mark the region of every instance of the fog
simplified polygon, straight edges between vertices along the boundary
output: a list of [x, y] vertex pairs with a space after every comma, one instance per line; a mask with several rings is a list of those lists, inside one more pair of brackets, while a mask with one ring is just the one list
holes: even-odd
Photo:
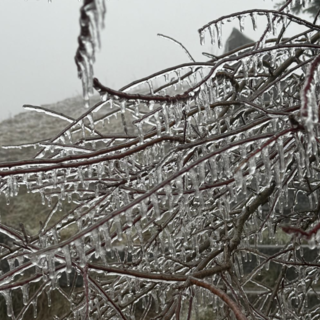
[[[45, 0], [0, 0], [0, 24], [1, 51], [0, 68], [1, 73], [0, 110], [0, 121], [23, 111], [22, 104], [38, 105], [56, 102], [69, 97], [80, 95], [82, 90], [74, 61], [74, 57], [77, 47], [77, 37], [79, 33], [79, 10], [82, 3], [77, 0], [53, 0], [50, 4]], [[196, 60], [205, 61], [202, 51], [217, 54], [222, 53], [216, 47], [212, 48], [207, 41], [205, 46], [200, 47], [198, 29], [209, 21], [230, 13], [258, 7], [272, 9], [276, 2], [259, 0], [151, 0], [106, 0], [107, 8], [106, 25], [102, 33], [102, 47], [96, 58], [95, 75], [104, 84], [117, 89], [134, 80], [167, 67], [189, 61], [183, 50], [173, 43], [157, 36], [160, 33], [173, 37], [184, 44]], [[236, 22], [224, 26], [223, 33], [224, 40], [229, 36], [233, 26], [239, 26]], [[245, 29], [245, 34], [256, 40], [259, 33], [254, 33], [250, 24]], [[258, 24], [260, 32], [267, 21], [261, 20]], [[294, 28], [292, 32], [299, 30]]]

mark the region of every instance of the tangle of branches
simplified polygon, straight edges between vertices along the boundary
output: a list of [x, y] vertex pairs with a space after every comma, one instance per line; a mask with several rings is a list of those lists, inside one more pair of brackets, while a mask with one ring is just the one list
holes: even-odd
[[[289, 0], [277, 10], [249, 10], [228, 15], [210, 22], [199, 29], [201, 43], [210, 40], [213, 46], [222, 46], [223, 27], [233, 20], [238, 21], [242, 32], [245, 20], [249, 20], [255, 30], [257, 17], [264, 18], [265, 24], [258, 41], [201, 62], [195, 61], [184, 47], [191, 61], [155, 73], [117, 90], [109, 88], [93, 77], [94, 49], [97, 45], [105, 9], [103, 1], [85, 1], [81, 10], [81, 32], [76, 59], [86, 98], [92, 86], [102, 99], [77, 118], [64, 117], [68, 122], [65, 129], [41, 146], [35, 143], [38, 153], [34, 158], [0, 164], [0, 192], [9, 200], [24, 190], [41, 195], [43, 203], [51, 208], [46, 220], [41, 223], [38, 234], [30, 236], [23, 226], [18, 230], [0, 222], [0, 234], [4, 234], [1, 248], [2, 270], [0, 277], [0, 292], [7, 305], [7, 317], [14, 319], [24, 319], [31, 308], [37, 311], [38, 300], [44, 295], [53, 295], [68, 306], [68, 312], [61, 313], [58, 309], [50, 310], [56, 319], [193, 319], [205, 309], [216, 319], [319, 319], [319, 287], [320, 262], [317, 254], [320, 204], [319, 199], [319, 101], [320, 27], [316, 20], [311, 22], [296, 16], [291, 10], [295, 1]], [[304, 31], [294, 36], [286, 36], [288, 27], [295, 24], [302, 26]], [[108, 123], [117, 120], [121, 124], [116, 132], [111, 132]], [[38, 111], [49, 112], [44, 108], [27, 106]], [[62, 215], [60, 208], [68, 206], [68, 212]], [[50, 116], [64, 116], [50, 111]], [[24, 304], [14, 302], [20, 297]], [[180, 45], [177, 40], [164, 36]]]

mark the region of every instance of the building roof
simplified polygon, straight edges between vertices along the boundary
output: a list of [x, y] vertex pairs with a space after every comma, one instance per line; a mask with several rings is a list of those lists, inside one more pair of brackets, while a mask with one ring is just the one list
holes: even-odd
[[254, 41], [247, 37], [241, 32], [236, 28], [233, 28], [233, 29], [230, 35], [226, 41], [225, 48], [224, 52], [226, 53], [244, 45], [251, 43], [255, 42]]

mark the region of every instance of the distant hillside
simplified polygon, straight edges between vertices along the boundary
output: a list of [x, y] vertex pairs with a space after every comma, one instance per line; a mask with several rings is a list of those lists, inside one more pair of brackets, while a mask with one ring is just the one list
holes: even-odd
[[[0, 162], [5, 162], [11, 160], [19, 160], [32, 157], [35, 153], [34, 148], [12, 149], [3, 149], [2, 146], [29, 143], [51, 138], [60, 132], [68, 123], [64, 120], [47, 115], [46, 114], [33, 111], [26, 111], [18, 114], [13, 117], [3, 121], [0, 124]], [[77, 97], [73, 98], [70, 98], [51, 105], [42, 105], [46, 108], [69, 116], [75, 118], [79, 116], [86, 111], [81, 97]], [[97, 98], [92, 100], [92, 104], [96, 102]]]
[[[52, 138], [68, 125], [67, 121], [41, 113], [33, 111], [25, 111], [9, 119], [0, 122], [0, 162], [21, 160], [31, 158], [36, 154], [37, 150], [32, 147], [26, 147], [19, 149], [4, 149], [2, 146], [26, 144]], [[37, 194], [27, 193], [25, 188], [21, 188], [18, 197], [11, 198], [9, 204], [3, 194], [0, 195], [0, 214], [1, 222], [15, 227], [19, 229], [19, 223], [24, 223], [27, 231], [31, 234], [36, 234], [39, 228], [39, 220], [44, 221], [51, 209], [41, 204], [41, 197]], [[86, 111], [81, 97], [77, 97], [64, 100], [54, 104], [41, 106], [48, 109], [76, 118]], [[91, 100], [91, 106], [98, 101], [97, 96]], [[60, 214], [65, 214], [68, 207], [67, 205]], [[111, 128], [106, 128], [113, 131], [113, 126], [118, 126], [112, 123]]]
[[[0, 122], [0, 162], [7, 162], [33, 158], [41, 148], [39, 145], [36, 149], [32, 146], [8, 149], [2, 146], [28, 144], [51, 139], [64, 129], [70, 123], [66, 121], [46, 114], [33, 111], [25, 111], [9, 119]], [[19, 229], [19, 223], [24, 223], [27, 231], [31, 234], [36, 234], [39, 229], [39, 221], [44, 221], [49, 213], [51, 209], [41, 204], [41, 198], [39, 194], [27, 193], [26, 188], [20, 187], [19, 196], [10, 198], [9, 204], [3, 194], [0, 195], [0, 216], [1, 222], [12, 226]], [[84, 106], [82, 97], [68, 98], [55, 104], [43, 105], [42, 107], [76, 119], [88, 110]], [[96, 128], [101, 133], [123, 133], [123, 127], [121, 117], [112, 117], [109, 124], [106, 120], [105, 125], [101, 122]], [[130, 121], [132, 119], [129, 114], [126, 118], [130, 134], [135, 131]], [[102, 108], [99, 112], [94, 113], [94, 118], [99, 119], [106, 110]], [[70, 205], [64, 204], [61, 215], [65, 214], [70, 209]], [[91, 98], [90, 105], [92, 106], [98, 102], [99, 98], [97, 96]]]
[[[12, 149], [3, 148], [3, 146], [18, 145], [42, 141], [55, 137], [60, 132], [69, 124], [69, 122], [43, 113], [28, 110], [18, 114], [11, 118], [0, 122], [0, 162], [14, 161], [31, 158], [38, 152], [32, 147], [24, 147], [20, 149], [16, 148]], [[70, 117], [76, 119], [88, 110], [84, 106], [82, 97], [76, 97], [63, 100], [54, 104], [44, 105], [42, 107]], [[111, 121], [105, 125], [100, 124], [98, 128], [101, 133], [117, 133], [122, 132], [122, 122], [121, 118], [112, 117]], [[128, 127], [132, 133], [135, 130], [132, 126], [129, 114], [126, 115]], [[96, 104], [100, 99], [98, 96], [91, 97], [90, 106]], [[101, 118], [103, 109], [94, 114], [94, 118]]]

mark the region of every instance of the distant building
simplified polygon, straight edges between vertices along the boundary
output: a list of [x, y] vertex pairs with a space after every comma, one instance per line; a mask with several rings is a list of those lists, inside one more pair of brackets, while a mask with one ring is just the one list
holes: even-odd
[[233, 29], [230, 35], [226, 41], [225, 48], [224, 52], [226, 53], [244, 45], [251, 43], [255, 42], [254, 41], [247, 37], [241, 32], [236, 28], [233, 28]]

